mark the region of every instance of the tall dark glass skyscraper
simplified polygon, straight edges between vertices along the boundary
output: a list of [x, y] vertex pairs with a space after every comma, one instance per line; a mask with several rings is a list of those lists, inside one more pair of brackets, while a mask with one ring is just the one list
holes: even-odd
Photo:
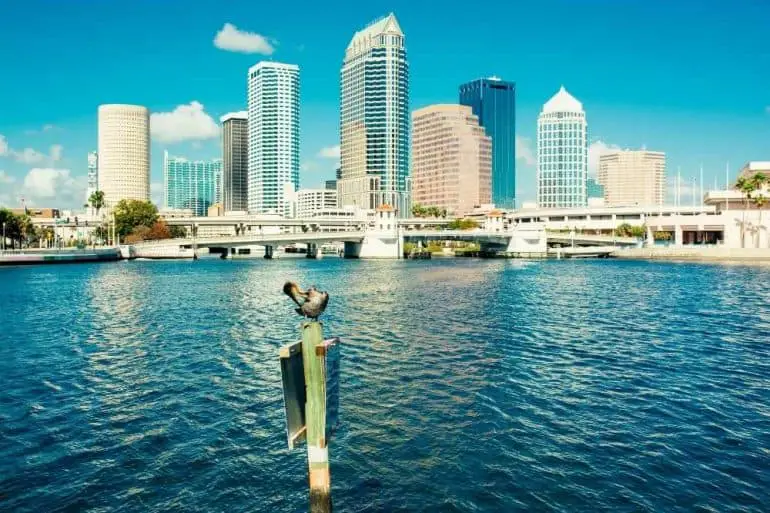
[[459, 95], [460, 104], [470, 106], [487, 134], [492, 140], [492, 201], [497, 207], [512, 208], [516, 205], [515, 142], [515, 83], [504, 81], [493, 77], [486, 79], [478, 79], [460, 86]]

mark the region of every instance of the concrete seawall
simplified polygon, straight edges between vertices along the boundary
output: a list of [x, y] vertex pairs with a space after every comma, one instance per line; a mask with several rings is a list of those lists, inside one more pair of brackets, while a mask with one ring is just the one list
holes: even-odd
[[56, 264], [116, 261], [120, 259], [120, 251], [116, 248], [106, 248], [102, 249], [74, 250], [38, 250], [32, 251], [28, 250], [0, 253], [0, 265], [16, 266], [21, 265]]
[[726, 248], [715, 246], [683, 246], [681, 247], [666, 247], [634, 248], [615, 251], [611, 256], [622, 259], [678, 260], [705, 261], [734, 261], [757, 262], [770, 262], [770, 248]]

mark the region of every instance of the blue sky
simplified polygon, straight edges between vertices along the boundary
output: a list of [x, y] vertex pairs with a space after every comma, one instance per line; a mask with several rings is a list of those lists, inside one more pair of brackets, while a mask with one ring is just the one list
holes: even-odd
[[[354, 31], [393, 10], [405, 32], [410, 70], [412, 109], [438, 102], [456, 102], [459, 83], [491, 74], [517, 82], [518, 183], [523, 201], [535, 198], [535, 170], [532, 151], [539, 108], [562, 84], [585, 105], [593, 156], [604, 147], [646, 148], [668, 152], [668, 175], [697, 176], [702, 162], [709, 187], [717, 177], [722, 187], [726, 162], [734, 170], [748, 160], [770, 160], [770, 46], [764, 28], [770, 19], [770, 3], [766, 0], [703, 1], [681, 0], [555, 0], [492, 2], [443, 1], [296, 2], [115, 0], [4, 0], [0, 12], [0, 204], [17, 205], [21, 196], [34, 204], [70, 207], [83, 203], [87, 152], [96, 148], [96, 107], [102, 103], [137, 103], [157, 113], [175, 112], [192, 116], [166, 118], [165, 129], [153, 135], [151, 180], [155, 199], [162, 189], [162, 150], [192, 159], [220, 156], [218, 135], [207, 119], [245, 108], [246, 70], [264, 58], [298, 64], [301, 71], [301, 185], [314, 187], [332, 176], [337, 159], [325, 149], [338, 145], [339, 70], [345, 48]], [[251, 49], [273, 52], [269, 55], [223, 50], [213, 42], [226, 23], [265, 38]]]

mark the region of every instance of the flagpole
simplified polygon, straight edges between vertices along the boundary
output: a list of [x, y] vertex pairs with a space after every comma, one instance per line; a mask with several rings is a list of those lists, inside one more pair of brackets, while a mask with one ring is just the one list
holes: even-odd
[[692, 176], [692, 206], [695, 207], [696, 205], [696, 193], [697, 195], [696, 188], [696, 178]]
[[700, 169], [699, 185], [700, 187], [700, 203], [702, 206], [703, 200], [704, 189], [703, 178], [703, 166], [701, 162]]
[[678, 166], [677, 171], [676, 197], [676, 206], [679, 207], [680, 205], [681, 183], [681, 171], [680, 166]]
[[[726, 193], [729, 189], [729, 162], [730, 161], [726, 162], [725, 175], [725, 191]], [[729, 210], [729, 200], [726, 194], [725, 203], [725, 211]]]

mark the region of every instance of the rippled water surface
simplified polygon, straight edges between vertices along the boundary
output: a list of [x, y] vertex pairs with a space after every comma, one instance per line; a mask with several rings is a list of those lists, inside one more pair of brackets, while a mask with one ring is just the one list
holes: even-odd
[[298, 337], [298, 321], [280, 287], [287, 278], [331, 291], [326, 333], [343, 338], [342, 424], [331, 446], [333, 499], [339, 512], [565, 511], [769, 511], [770, 492], [770, 269], [757, 267], [600, 261], [520, 262], [499, 260], [359, 261], [298, 259], [265, 261], [142, 262], [0, 269], [0, 511], [166, 512], [306, 511], [307, 483], [305, 452], [286, 449], [277, 348]]

